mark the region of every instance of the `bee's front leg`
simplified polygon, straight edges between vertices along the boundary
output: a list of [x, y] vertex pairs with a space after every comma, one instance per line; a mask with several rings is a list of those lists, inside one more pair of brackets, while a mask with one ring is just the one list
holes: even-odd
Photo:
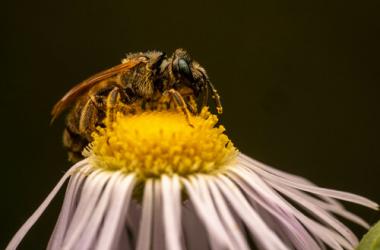
[[169, 95], [174, 101], [177, 106], [178, 104], [178, 106], [184, 114], [186, 118], [186, 120], [190, 126], [193, 126], [190, 121], [190, 114], [188, 108], [187, 108], [188, 106], [183, 97], [179, 92], [174, 89], [169, 89], [162, 94], [165, 95]]
[[113, 107], [117, 104], [121, 102], [124, 103], [128, 103], [132, 102], [132, 98], [119, 86], [118, 85], [115, 85], [111, 86], [107, 86], [107, 88], [103, 88], [99, 90], [92, 95], [90, 97], [93, 102], [99, 111], [107, 112], [109, 108], [109, 106]]
[[131, 99], [127, 93], [121, 88], [117, 86], [115, 86], [109, 93], [107, 97], [106, 103], [107, 111], [106, 109], [107, 116], [106, 114], [107, 124], [108, 122], [112, 122], [116, 119], [115, 118], [117, 112], [122, 111], [121, 107], [125, 107], [127, 106], [123, 106], [125, 101], [127, 102], [127, 103], [131, 101]]
[[68, 160], [71, 162], [76, 162], [82, 159], [83, 159], [83, 157], [81, 153], [83, 149], [88, 143], [88, 141], [84, 138], [79, 135], [74, 133], [73, 133], [68, 127], [64, 129], [62, 140], [63, 138], [63, 143], [64, 147], [68, 150]]
[[96, 106], [91, 98], [89, 98], [82, 109], [80, 116], [79, 123], [79, 131], [88, 141], [92, 141], [92, 138], [91, 133], [95, 131], [97, 122], [98, 122], [98, 110]]
[[106, 111], [106, 97], [99, 95], [91, 95], [90, 98], [97, 109], [102, 111]]

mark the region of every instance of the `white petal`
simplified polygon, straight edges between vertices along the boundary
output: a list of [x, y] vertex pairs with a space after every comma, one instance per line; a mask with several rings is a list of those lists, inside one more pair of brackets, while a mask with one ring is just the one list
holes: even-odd
[[275, 182], [279, 183], [295, 188], [315, 194], [321, 195], [321, 197], [330, 197], [338, 199], [347, 201], [358, 204], [377, 210], [379, 208], [378, 204], [364, 197], [350, 193], [323, 188], [318, 187], [311, 185], [305, 184], [304, 179], [298, 178], [292, 178], [292, 179], [274, 175], [264, 170], [259, 167], [257, 167], [253, 170], [263, 176], [268, 182]]
[[[280, 198], [275, 201], [280, 203], [281, 208], [292, 214], [305, 225], [308, 230], [312, 232], [314, 237], [318, 237], [329, 246], [334, 249], [342, 249], [342, 245], [348, 248], [352, 248], [351, 244], [348, 242], [341, 236], [335, 232], [311, 219], [306, 216], [293, 206], [282, 198], [278, 197]], [[246, 172], [252, 179], [255, 175], [254, 171], [250, 173]], [[261, 180], [258, 178], [253, 182], [249, 182], [252, 184]], [[243, 172], [245, 170], [240, 170]], [[239, 171], [235, 171], [236, 173]], [[243, 177], [243, 175], [240, 176]]]
[[270, 173], [272, 173], [280, 177], [282, 177], [286, 179], [293, 180], [300, 183], [314, 185], [312, 186], [317, 186], [311, 182], [307, 179], [303, 177], [288, 173], [272, 167], [255, 159], [249, 157], [243, 154], [239, 154], [238, 158], [241, 163], [249, 167], [259, 167], [264, 170]]
[[229, 170], [233, 173], [228, 174], [246, 194], [248, 198], [255, 202], [278, 220], [278, 227], [274, 228], [277, 232], [281, 231], [288, 236], [288, 237], [293, 243], [297, 249], [319, 249], [318, 245], [310, 234], [305, 229], [294, 217], [292, 213], [289, 213], [289, 209], [284, 209], [287, 205], [277, 193], [260, 180], [258, 176], [247, 172], [243, 169], [236, 168]]
[[111, 176], [103, 172], [97, 172], [92, 174], [91, 174], [85, 183], [82, 191], [80, 201], [74, 215], [72, 221], [71, 219], [70, 225], [64, 240], [64, 248], [68, 249], [72, 249], [79, 239], [91, 216], [96, 207], [98, 201], [101, 196], [103, 188]]
[[131, 242], [132, 246], [136, 246], [137, 242], [140, 224], [141, 220], [142, 212], [142, 206], [136, 200], [132, 199], [131, 200], [128, 209], [127, 213], [126, 230], [126, 231]]
[[32, 215], [22, 226], [13, 237], [9, 243], [6, 249], [7, 250], [11, 250], [16, 249], [19, 244], [26, 234], [35, 223], [41, 215], [45, 210], [55, 196], [59, 191], [69, 176], [73, 174], [73, 172], [87, 164], [87, 160], [82, 160], [84, 161], [79, 162], [69, 169], [54, 188], [43, 202]]
[[81, 236], [79, 241], [75, 243], [77, 249], [85, 250], [86, 249], [91, 249], [94, 244], [97, 240], [97, 235], [100, 230], [104, 216], [109, 208], [109, 204], [111, 199], [112, 192], [114, 188], [115, 183], [119, 181], [122, 175], [118, 172], [114, 172], [110, 177], [96, 205], [91, 213], [90, 217], [86, 226], [83, 230], [83, 234]]
[[[317, 204], [325, 209], [333, 212], [366, 228], [369, 228], [369, 225], [362, 219], [346, 210], [345, 209], [340, 203], [334, 202], [336, 200], [322, 195], [314, 194], [313, 192], [313, 196], [314, 195], [321, 199], [321, 200], [315, 198], [305, 193], [298, 191], [298, 194], [302, 196], [303, 198], [308, 200], [313, 203]], [[235, 168], [231, 168], [230, 170], [234, 172], [235, 172], [236, 169], [240, 169], [235, 173], [243, 172], [247, 175], [251, 174], [255, 176], [257, 176], [255, 170], [251, 169], [246, 169], [244, 165], [242, 170], [240, 165]], [[297, 190], [296, 188], [292, 188], [292, 190]], [[252, 183], [249, 181], [247, 181], [247, 183]], [[244, 178], [244, 175], [240, 176]], [[327, 202], [325, 202], [321, 201], [323, 200]], [[268, 183], [272, 183], [274, 182], [270, 182]], [[261, 179], [265, 180], [264, 178]], [[313, 183], [312, 186], [314, 186]], [[276, 171], [278, 170], [273, 170]], [[260, 177], [255, 177], [258, 178]]]
[[[351, 213], [344, 208], [341, 204], [338, 205], [334, 204], [335, 199], [330, 198], [325, 196], [317, 195], [315, 196], [321, 199], [319, 199], [315, 198], [307, 193], [302, 192], [295, 188], [290, 188], [288, 187], [289, 190], [292, 190], [292, 192], [295, 192], [304, 199], [326, 210], [326, 211], [330, 211], [339, 215], [360, 225], [367, 229], [369, 228], [369, 224], [359, 217], [352, 213]], [[330, 199], [325, 199], [328, 198]]]
[[[126, 226], [123, 230], [122, 228], [122, 234], [121, 232], [120, 238], [117, 244], [115, 242], [115, 245], [113, 249], [111, 250], [133, 250], [136, 248], [133, 248], [133, 244], [131, 241], [130, 237], [130, 233], [127, 228]], [[79, 250], [81, 250], [80, 248]]]
[[344, 225], [323, 209], [317, 206], [305, 199], [294, 190], [278, 185], [271, 185], [275, 188], [280, 192], [308, 210], [309, 212], [313, 214], [328, 225], [329, 225], [339, 233], [343, 235], [347, 239], [348, 239], [353, 246], [357, 245], [358, 241], [355, 235]]
[[[364, 227], [365, 229], [369, 229], [370, 225], [368, 223], [358, 216], [348, 211], [343, 208], [341, 209], [337, 208], [334, 206], [329, 206], [325, 204], [323, 204], [319, 205], [327, 210], [339, 215], [344, 218]], [[315, 203], [317, 203], [316, 201]]]
[[105, 217], [103, 226], [101, 231], [99, 234], [99, 238], [97, 244], [96, 249], [103, 250], [112, 249], [116, 247], [120, 240], [123, 231], [123, 227], [125, 226], [127, 210], [130, 202], [135, 181], [135, 176], [132, 174], [124, 177], [119, 183], [115, 185], [109, 210]]
[[[255, 171], [255, 169], [259, 168], [273, 174], [286, 179], [311, 186], [317, 186], [309, 180], [303, 177], [295, 175], [276, 169], [265, 164], [261, 162], [247, 156], [241, 153], [242, 154], [239, 154], [238, 158], [241, 163], [254, 171]], [[329, 197], [323, 196], [321, 196], [317, 194], [314, 195], [316, 195], [323, 200], [324, 200], [333, 205], [338, 207], [342, 207], [342, 205], [336, 200]]]
[[149, 250], [151, 246], [152, 231], [153, 217], [153, 180], [149, 179], [145, 182], [143, 201], [142, 213], [142, 217], [140, 222], [140, 226], [138, 236], [138, 240], [136, 249], [139, 250]]
[[[324, 226], [309, 218], [299, 211], [293, 206], [285, 200], [279, 196], [273, 201], [278, 203], [280, 208], [292, 214], [305, 225], [307, 229], [313, 233], [315, 238], [319, 238], [328, 245], [334, 249], [341, 249], [341, 246], [344, 246], [348, 248], [352, 248], [351, 244], [345, 239], [334, 231]], [[237, 166], [237, 169], [232, 171], [239, 175], [242, 178], [246, 180], [250, 185], [254, 185], [261, 182], [260, 187], [267, 187], [267, 192], [261, 194], [266, 194], [268, 195], [272, 193], [268, 191], [270, 188], [262, 182], [262, 180], [252, 171], [243, 169], [239, 169]], [[260, 190], [257, 186], [255, 190]], [[247, 176], [249, 176], [249, 181]]]
[[260, 245], [258, 246], [266, 249], [288, 249], [284, 244], [278, 237], [265, 223], [257, 213], [258, 212], [254, 211], [235, 184], [230, 181], [227, 177], [220, 175], [218, 178], [217, 183], [219, 188], [223, 194], [229, 201], [231, 205], [239, 216], [247, 226], [253, 234], [256, 240]]
[[170, 178], [164, 174], [161, 178], [161, 182], [163, 202], [163, 213], [165, 233], [166, 245], [168, 250], [177, 250], [182, 249], [181, 244], [181, 229], [180, 213], [181, 209], [180, 198], [180, 187], [178, 177], [174, 175], [174, 176]]
[[187, 179], [183, 178], [182, 181], [184, 184], [187, 192], [196, 212], [206, 228], [207, 232], [208, 232], [212, 249], [227, 249], [232, 245], [226, 233], [225, 232], [224, 227], [220, 224], [219, 220], [216, 220], [213, 214], [213, 211], [210, 211], [210, 208], [204, 199], [202, 199], [202, 192], [197, 185], [196, 180], [192, 180], [191, 184]]
[[187, 250], [210, 250], [208, 235], [206, 230], [204, 226], [197, 215], [195, 214], [195, 210], [193, 206], [189, 200], [188, 200], [183, 203], [182, 217], [184, 232], [186, 246]]
[[79, 190], [82, 186], [86, 177], [85, 175], [80, 172], [78, 172], [71, 177], [66, 191], [63, 205], [57, 222], [53, 232], [49, 241], [47, 249], [58, 249], [62, 248], [62, 245], [66, 231], [69, 225], [69, 223], [75, 210], [74, 204], [78, 201], [79, 195], [78, 196]]
[[215, 205], [220, 214], [221, 219], [222, 217], [222, 222], [227, 229], [227, 233], [229, 234], [232, 239], [234, 243], [233, 245], [238, 249], [242, 250], [246, 249], [248, 250], [249, 248], [245, 239], [244, 238], [244, 232], [241, 231], [241, 229], [238, 224], [235, 220], [225, 201], [213, 180], [210, 178], [207, 182], [208, 185], [215, 202]]
[[161, 190], [161, 184], [160, 180], [155, 180], [154, 183], [154, 215], [153, 220], [154, 220], [153, 241], [153, 245], [155, 250], [165, 250], [165, 242], [164, 237], [165, 239], [164, 233], [163, 218], [162, 214], [163, 214]]
[[[207, 208], [208, 215], [214, 222], [217, 226], [221, 232], [220, 233], [222, 236], [223, 234], [226, 239], [228, 239], [229, 248], [231, 249], [235, 249], [234, 240], [233, 236], [228, 233], [228, 227], [226, 227], [223, 223], [224, 218], [221, 217], [219, 212], [214, 201], [214, 196], [213, 198], [210, 192], [209, 186], [207, 186], [206, 179], [212, 179], [207, 175], [197, 175], [194, 177], [189, 178], [192, 182], [193, 186], [196, 186], [198, 191], [198, 195], [201, 197], [203, 202]], [[212, 178], [213, 182], [215, 178]]]

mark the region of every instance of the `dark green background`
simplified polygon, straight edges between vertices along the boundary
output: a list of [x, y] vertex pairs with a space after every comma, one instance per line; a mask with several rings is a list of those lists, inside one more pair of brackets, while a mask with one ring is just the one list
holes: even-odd
[[[322, 186], [358, 193], [380, 202], [379, 113], [380, 1], [288, 1], [280, 0], [258, 1], [232, 1], [225, 3], [218, 1], [123, 1], [68, 1], [19, 1], [3, 1], [1, 9], [1, 90], [0, 100], [1, 122], [1, 200], [0, 249], [43, 200], [69, 166], [61, 144], [62, 118], [53, 127], [49, 126], [49, 113], [54, 103], [72, 86], [93, 73], [118, 63], [127, 52], [157, 49], [170, 53], [177, 47], [186, 48], [208, 71], [210, 77], [221, 93], [225, 111], [221, 119], [229, 135], [241, 151], [278, 168], [307, 177]], [[54, 224], [62, 198], [62, 193], [29, 234], [22, 246], [26, 249], [36, 249], [44, 247]], [[350, 204], [351, 209], [373, 223], [380, 214]], [[354, 230], [360, 235], [365, 231], [354, 226]]]

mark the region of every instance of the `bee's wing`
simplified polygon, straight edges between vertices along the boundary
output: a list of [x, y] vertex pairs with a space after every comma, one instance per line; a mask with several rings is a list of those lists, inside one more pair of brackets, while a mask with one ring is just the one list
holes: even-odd
[[79, 97], [87, 91], [93, 86], [99, 82], [112, 76], [120, 72], [127, 71], [133, 68], [141, 62], [143, 61], [142, 58], [134, 58], [123, 61], [123, 63], [98, 73], [78, 84], [68, 91], [54, 106], [51, 112], [52, 117], [51, 122], [52, 122], [71, 104]]

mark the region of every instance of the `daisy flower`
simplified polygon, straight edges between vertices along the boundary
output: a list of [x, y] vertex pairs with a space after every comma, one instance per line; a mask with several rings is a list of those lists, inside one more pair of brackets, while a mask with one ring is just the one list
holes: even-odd
[[165, 249], [169, 250], [236, 249], [240, 250], [255, 249], [352, 249], [358, 244], [358, 240], [351, 230], [335, 217], [340, 216], [368, 229], [368, 224], [356, 215], [346, 210], [338, 200], [347, 201], [378, 210], [377, 204], [363, 197], [354, 194], [318, 187], [304, 178], [283, 172], [266, 165], [247, 156], [237, 150], [224, 132], [223, 126], [217, 125], [218, 118], [204, 109], [200, 115], [190, 117], [191, 127], [181, 112], [165, 111], [152, 111], [129, 115], [118, 115], [116, 120], [94, 134], [94, 140], [85, 151], [86, 158], [71, 167], [41, 205], [19, 230], [8, 245], [7, 250], [16, 249], [22, 239], [67, 180], [69, 180], [61, 212], [47, 247], [49, 249]]

